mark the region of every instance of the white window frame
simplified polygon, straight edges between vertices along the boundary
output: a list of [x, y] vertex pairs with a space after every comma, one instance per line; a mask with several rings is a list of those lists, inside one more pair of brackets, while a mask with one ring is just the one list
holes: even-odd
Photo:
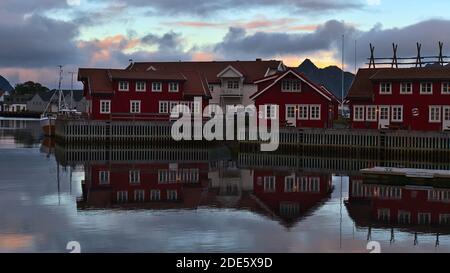
[[[277, 118], [276, 112], [277, 106], [278, 105], [272, 104], [268, 104], [264, 105], [264, 118], [267, 119], [273, 120]], [[268, 109], [270, 109], [270, 117], [268, 114]]]
[[[413, 93], [413, 86], [412, 82], [401, 82], [400, 85], [400, 94], [404, 95], [408, 95]], [[405, 90], [404, 92], [404, 88], [405, 86]]]
[[281, 81], [281, 91], [284, 92], [298, 93], [302, 91], [302, 84], [301, 80], [291, 79], [285, 79]]
[[[136, 81], [136, 85], [135, 88], [136, 92], [146, 92], [146, 82], [144, 81]], [[140, 88], [138, 87], [142, 87], [138, 84], [143, 84], [143, 88]]]
[[379, 91], [380, 95], [387, 95], [392, 94], [392, 82], [381, 82], [380, 85], [380, 89]]
[[[297, 119], [297, 105], [293, 104], [286, 104], [285, 107], [285, 116], [286, 120], [291, 119]], [[293, 107], [293, 111], [294, 115], [293, 117], [289, 117], [288, 115], [289, 111], [288, 109], [292, 109]]]
[[[309, 105], [304, 104], [300, 104], [298, 107], [298, 119], [301, 120], [309, 120]], [[303, 117], [302, 115], [303, 113]]]
[[[118, 91], [124, 92], [128, 92], [129, 90], [129, 82], [127, 81], [119, 81], [118, 84]], [[126, 87], [124, 86], [122, 86], [122, 84], [126, 85]]]
[[[299, 183], [298, 178], [297, 180], [295, 176], [286, 176], [285, 179], [284, 187], [284, 191], [285, 193], [289, 193], [298, 192], [299, 190]], [[292, 185], [289, 184], [292, 183]]]
[[[162, 92], [162, 82], [152, 82], [152, 92]], [[157, 90], [156, 85], [160, 86], [159, 87]]]
[[236, 90], [240, 89], [240, 81], [237, 79], [228, 79], [230, 80], [226, 80], [226, 89], [231, 90]]
[[[179, 91], [179, 83], [177, 82], [169, 82], [169, 92], [174, 93], [180, 92]], [[176, 89], [172, 88], [175, 87], [176, 87]]]
[[[160, 201], [161, 199], [161, 191], [156, 189], [152, 189], [150, 192], [150, 200], [153, 201]], [[156, 196], [153, 195], [156, 194]], [[156, 197], [158, 198], [153, 198]]]
[[263, 180], [264, 192], [272, 192], [270, 193], [276, 192], [276, 177], [274, 176], [265, 176]]
[[[100, 114], [110, 114], [111, 112], [111, 100], [100, 100]], [[107, 104], [109, 106], [104, 108], [108, 108], [107, 110], [103, 110], [103, 104]]]
[[99, 185], [109, 185], [110, 183], [110, 172], [108, 171], [99, 171]]
[[141, 182], [141, 175], [140, 170], [130, 170], [129, 173], [129, 183], [134, 185], [142, 183]]
[[[431, 213], [427, 212], [418, 212], [417, 217], [417, 224], [422, 225], [430, 225], [431, 223], [431, 219], [432, 221], [431, 216], [432, 218]], [[426, 219], [429, 219], [427, 223], [421, 221], [421, 219], [421, 215], [422, 217], [426, 216]], [[422, 218], [423, 219], [425, 219], [425, 218]]]
[[[433, 93], [433, 83], [431, 82], [421, 82], [420, 85], [420, 94], [423, 95], [432, 95]], [[429, 84], [431, 84], [431, 91], [429, 92], [424, 92], [424, 86], [428, 87], [426, 86]], [[427, 89], [426, 87], [425, 90]]]
[[[169, 109], [169, 102], [167, 101], [159, 101], [159, 113], [162, 114], [169, 114], [170, 110]], [[163, 106], [164, 104], [165, 106], [165, 107]]]
[[[366, 106], [365, 112], [366, 116], [365, 115], [366, 121], [376, 122], [378, 120], [377, 107], [376, 105], [368, 105], [370, 106]], [[373, 117], [372, 117], [368, 114], [371, 113], [370, 110], [373, 111]]]
[[[429, 108], [429, 123], [441, 123], [442, 121], [442, 106], [434, 105], [430, 105]], [[437, 115], [438, 113], [438, 119], [432, 119], [433, 109], [438, 109]], [[436, 112], [433, 113], [436, 115]]]
[[[392, 106], [391, 107], [391, 121], [394, 122], [403, 122], [403, 114], [404, 116], [403, 106], [401, 105], [394, 105]], [[395, 111], [396, 110], [397, 110], [400, 109], [400, 114], [401, 112], [400, 119], [396, 118]]]
[[166, 191], [166, 196], [167, 200], [174, 201], [178, 200], [178, 191], [173, 189], [170, 189]]
[[145, 190], [141, 189], [137, 189], [135, 190], [134, 191], [134, 201], [137, 202], [145, 202]]
[[442, 82], [441, 85], [441, 94], [446, 95], [450, 95], [450, 82]]
[[[321, 120], [321, 105], [319, 104], [314, 104], [310, 105], [309, 113], [310, 119], [311, 120]], [[314, 109], [318, 109], [318, 116], [313, 116], [314, 111], [312, 110]]]
[[[141, 101], [139, 100], [131, 100], [130, 103], [130, 113], [133, 114], [140, 114], [141, 112]], [[135, 104], [137, 104], [137, 109], [134, 109]]]
[[[353, 108], [353, 121], [365, 121], [364, 116], [365, 118], [365, 106], [361, 105], [354, 105]], [[357, 111], [358, 109], [362, 111], [360, 113]], [[358, 116], [357, 114], [358, 112]], [[360, 114], [362, 115], [359, 115]]]
[[117, 191], [117, 199], [116, 199], [118, 203], [124, 203], [128, 202], [128, 191]]

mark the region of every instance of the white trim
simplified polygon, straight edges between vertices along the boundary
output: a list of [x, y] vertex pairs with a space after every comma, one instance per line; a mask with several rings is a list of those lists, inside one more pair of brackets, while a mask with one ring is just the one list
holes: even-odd
[[[141, 100], [130, 100], [130, 113], [133, 114], [140, 114], [141, 112]], [[138, 103], [138, 111], [133, 111], [133, 103]]]
[[[111, 112], [111, 100], [100, 100], [100, 108], [99, 110], [100, 114], [110, 114]], [[102, 106], [103, 103], [107, 103], [108, 105], [108, 111], [103, 111]]]
[[[429, 123], [441, 123], [442, 121], [442, 106], [438, 105], [430, 105], [429, 108]], [[431, 118], [432, 116], [432, 109], [438, 109], [439, 111], [438, 110], [439, 119], [432, 120]]]
[[[354, 105], [353, 108], [353, 121], [365, 121], [365, 106], [363, 105]], [[357, 113], [356, 109], [362, 109], [361, 117], [363, 118], [361, 118], [357, 117], [356, 113]]]
[[[171, 93], [178, 93], [180, 88], [179, 87], [179, 83], [177, 82], [169, 82], [168, 87], [168, 91]], [[176, 84], [176, 86], [177, 88], [172, 90], [171, 87], [172, 84]]]
[[[147, 86], [146, 81], [142, 81], [142, 80], [140, 81], [136, 81], [135, 86], [135, 91], [138, 92], [146, 92], [147, 88], [145, 87]], [[144, 88], [140, 90], [139, 88], [138, 90], [138, 83], [144, 83]]]
[[[442, 82], [441, 85], [441, 94], [444, 95], [450, 95], [450, 82]], [[447, 86], [447, 92], [444, 92], [444, 87], [445, 83]]]
[[[118, 91], [123, 92], [128, 92], [129, 90], [129, 81], [124, 81], [122, 80], [118, 82]], [[121, 86], [122, 83], [126, 83], [127, 88], [126, 89], [122, 89]]]
[[307, 84], [316, 91], [328, 100], [332, 102], [332, 98], [331, 98], [316, 87], [308, 82], [304, 78], [293, 71], [292, 70], [288, 70], [272, 83], [264, 89], [263, 90], [258, 92], [251, 96], [250, 95], [250, 99], [254, 100], [266, 91], [272, 87], [279, 81], [289, 74], [290, 73], [294, 75], [301, 80]]
[[[281, 92], [286, 93], [301, 93], [302, 91], [302, 81], [297, 79], [282, 79], [281, 82]], [[285, 89], [283, 84], [287, 82], [289, 86], [289, 89]], [[294, 85], [295, 84], [299, 84], [299, 89], [293, 89]]]
[[[130, 170], [129, 173], [129, 183], [133, 185], [137, 185], [141, 183], [141, 174], [140, 170]], [[136, 175], [138, 176], [135, 176]]]
[[[299, 105], [298, 106], [298, 116], [297, 114], [298, 120], [309, 120], [309, 105], [307, 104], [301, 104]], [[302, 113], [301, 110], [306, 110], [306, 117], [302, 117], [300, 114]]]
[[[109, 185], [110, 183], [110, 171], [102, 170], [100, 171], [99, 172], [99, 185]], [[106, 180], [103, 180], [102, 178], [102, 174], [106, 174], [105, 175]]]
[[[423, 95], [432, 95], [433, 93], [433, 82], [420, 82], [420, 94]], [[423, 92], [422, 89], [422, 85], [424, 84], [431, 84], [431, 92], [427, 93], [429, 92]]]
[[[321, 105], [319, 104], [312, 104], [310, 105], [309, 106], [309, 114], [310, 120], [321, 120], [321, 110], [322, 112]], [[313, 108], [318, 108], [318, 117], [313, 117]]]
[[[413, 94], [413, 83], [411, 82], [401, 82], [400, 85], [400, 94], [403, 95], [409, 95]], [[403, 92], [402, 90], [403, 85], [410, 85], [410, 91], [408, 92]]]
[[[392, 82], [380, 82], [379, 90], [379, 94], [382, 95], [388, 95], [392, 94], [393, 85]], [[382, 89], [383, 85], [387, 85], [388, 86], [384, 86], [386, 90], [386, 87], [389, 86], [389, 91], [384, 91], [383, 93]]]
[[[163, 86], [162, 82], [152, 82], [151, 87], [151, 91], [154, 92], [162, 92]], [[160, 88], [158, 89], [153, 88], [156, 87], [153, 85], [158, 84], [159, 84]]]
[[[378, 117], [379, 121], [383, 121], [388, 120], [390, 123], [391, 118], [390, 116], [391, 112], [390, 114], [391, 109], [390, 105], [380, 105], [379, 108], [379, 115]], [[387, 108], [387, 118], [385, 119], [381, 119], [381, 115], [382, 113], [381, 109], [384, 109], [382, 108]]]
[[[277, 109], [278, 105], [274, 104], [265, 104], [264, 107], [264, 118], [267, 119], [273, 120], [277, 118]], [[270, 116], [267, 115], [267, 111], [270, 106]], [[278, 112], [279, 114], [279, 111]]]
[[[170, 113], [169, 106], [169, 101], [159, 101], [158, 108], [158, 112], [161, 114], [168, 114]], [[162, 107], [160, 106], [162, 105], [164, 104], [166, 105], [165, 109], [168, 111], [161, 111]]]
[[146, 71], [156, 71], [157, 69], [155, 67], [151, 66], [147, 68]]
[[223, 74], [227, 72], [227, 71], [231, 69], [232, 70], [240, 77], [242, 78], [243, 76], [243, 74], [241, 73], [235, 68], [231, 65], [230, 65], [227, 67], [218, 74], [217, 75], [216, 77], [219, 78], [221, 78]]
[[[374, 122], [378, 121], [377, 108], [377, 106], [375, 105], [367, 105], [365, 111], [365, 120], [370, 122]], [[370, 118], [369, 115], [369, 109], [374, 109], [374, 114], [375, 118]]]
[[[404, 118], [404, 116], [403, 105], [393, 105], [389, 108], [391, 108], [391, 121], [394, 122], [403, 122]], [[401, 109], [401, 119], [394, 119], [395, 115], [394, 114], [394, 109]]]
[[[295, 104], [286, 104], [285, 107], [285, 119], [288, 120], [297, 119], [297, 105]], [[289, 107], [293, 107], [294, 109], [294, 117], [288, 117], [288, 109]]]
[[259, 80], [255, 81], [254, 80], [254, 84], [256, 84], [270, 80], [277, 78], [279, 75], [280, 74], [276, 74], [274, 75], [268, 76]]

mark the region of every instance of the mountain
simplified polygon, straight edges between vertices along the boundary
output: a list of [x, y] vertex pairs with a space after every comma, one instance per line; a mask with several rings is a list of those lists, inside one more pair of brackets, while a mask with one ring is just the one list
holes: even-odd
[[[342, 82], [342, 71], [339, 67], [335, 66], [330, 66], [322, 69], [317, 67], [311, 60], [305, 59], [303, 63], [297, 68], [298, 71], [304, 74], [311, 80], [319, 85], [323, 85], [333, 93], [336, 97], [341, 98]], [[345, 97], [348, 92], [354, 79], [355, 75], [349, 72], [345, 72], [344, 81], [344, 87]]]
[[12, 91], [13, 89], [13, 88], [10, 84], [5, 78], [0, 75], [0, 90], [5, 91]]

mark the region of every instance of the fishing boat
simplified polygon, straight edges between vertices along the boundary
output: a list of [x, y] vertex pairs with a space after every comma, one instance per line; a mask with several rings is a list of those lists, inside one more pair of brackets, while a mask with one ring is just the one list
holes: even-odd
[[[55, 136], [55, 125], [58, 115], [65, 115], [78, 114], [77, 111], [69, 108], [65, 101], [64, 93], [61, 88], [62, 81], [63, 77], [63, 73], [62, 66], [59, 66], [59, 78], [58, 91], [54, 92], [47, 105], [45, 110], [40, 118], [40, 124], [45, 136]], [[73, 78], [72, 80], [72, 91], [73, 89]], [[72, 93], [72, 101], [73, 99], [73, 90]], [[57, 107], [54, 107], [56, 103]]]

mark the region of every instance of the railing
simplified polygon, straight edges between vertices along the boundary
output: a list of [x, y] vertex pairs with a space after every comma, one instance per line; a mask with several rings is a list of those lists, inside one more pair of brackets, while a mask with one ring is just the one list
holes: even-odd
[[243, 96], [243, 90], [242, 88], [236, 89], [231, 89], [223, 88], [221, 91], [221, 95], [224, 96]]

